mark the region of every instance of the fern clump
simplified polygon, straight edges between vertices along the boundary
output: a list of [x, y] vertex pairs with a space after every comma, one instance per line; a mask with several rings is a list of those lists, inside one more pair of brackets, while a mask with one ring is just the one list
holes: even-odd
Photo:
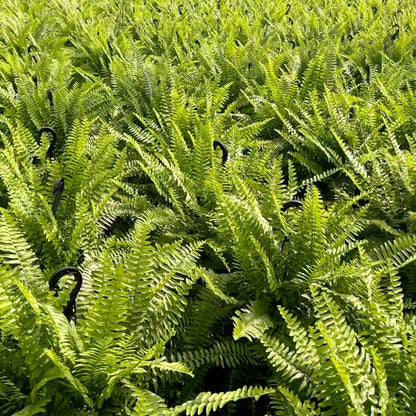
[[170, 2], [166, 0], [40, 1], [10, 0], [0, 3], [0, 335], [0, 413], [6, 415], [220, 415], [411, 415], [415, 414], [416, 196], [415, 85], [414, 4], [407, 1], [340, 1], [268, 2], [219, 0]]

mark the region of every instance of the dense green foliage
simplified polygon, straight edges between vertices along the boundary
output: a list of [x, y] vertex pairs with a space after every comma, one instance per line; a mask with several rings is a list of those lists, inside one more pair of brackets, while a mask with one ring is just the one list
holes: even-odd
[[[0, 392], [0, 415], [111, 415], [164, 416], [206, 414], [225, 416], [318, 415], [412, 415], [416, 414], [416, 42], [416, 7], [411, 0], [299, 0], [264, 2], [253, 0], [170, 1], [166, 0], [7, 0], [0, 2]], [[62, 279], [55, 297], [48, 280], [60, 267], [78, 267], [84, 280], [77, 298], [76, 320], [68, 321], [63, 311], [75, 283], [70, 275]]]

